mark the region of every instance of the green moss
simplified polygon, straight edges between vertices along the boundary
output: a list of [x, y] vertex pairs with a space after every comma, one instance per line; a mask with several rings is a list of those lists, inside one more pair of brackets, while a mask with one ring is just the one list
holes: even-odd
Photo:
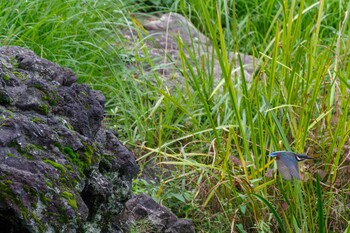
[[15, 157], [17, 156], [11, 153], [6, 153], [6, 156], [11, 157]]
[[37, 224], [38, 222], [38, 225], [40, 232], [44, 232], [45, 231], [45, 227], [44, 225], [38, 217], [33, 213], [31, 213], [32, 220], [33, 218]]
[[51, 198], [44, 196], [46, 195], [41, 195], [41, 201], [46, 205], [50, 203], [51, 199]]
[[25, 145], [23, 149], [24, 152], [29, 152], [35, 150], [42, 150], [42, 147], [41, 146], [37, 146], [33, 144], [29, 143]]
[[73, 196], [73, 194], [69, 192], [65, 191], [63, 192], [62, 192], [61, 196], [67, 199], [71, 199]]
[[4, 200], [8, 200], [7, 202], [18, 207], [21, 212], [23, 218], [26, 219], [27, 219], [28, 215], [28, 211], [19, 200], [15, 194], [13, 192], [11, 186], [13, 182], [10, 180], [4, 180], [4, 178], [2, 177], [0, 177], [0, 191], [1, 189], [0, 195], [0, 199]]
[[[22, 187], [25, 192], [31, 197], [35, 197], [39, 194], [38, 193], [37, 189], [33, 188], [33, 187], [26, 184], [22, 184]], [[32, 209], [36, 209], [37, 207], [37, 202], [32, 200], [30, 202]]]
[[41, 91], [43, 91], [42, 88], [43, 90], [42, 86], [43, 87], [41, 84], [35, 83], [36, 84], [31, 84], [31, 87], [33, 87]]
[[154, 232], [156, 231], [149, 220], [146, 218], [147, 219], [142, 219], [134, 222], [131, 226], [130, 231], [132, 233], [141, 233]]
[[47, 115], [48, 115], [49, 111], [49, 106], [44, 104], [40, 105], [38, 108], [38, 112], [39, 110], [42, 114]]
[[44, 162], [51, 165], [52, 166], [57, 169], [61, 171], [62, 174], [65, 174], [66, 173], [66, 169], [65, 168], [62, 164], [60, 164], [48, 159], [46, 159], [42, 161]]
[[26, 208], [27, 207], [22, 206], [18, 209], [20, 209], [23, 219], [27, 220], [29, 219], [33, 219], [37, 224], [38, 229], [39, 227], [40, 232], [44, 232], [45, 228], [44, 224], [41, 221], [34, 213]]
[[70, 158], [77, 158], [77, 155], [72, 148], [68, 147], [64, 147], [63, 150], [63, 152], [67, 154], [67, 156], [68, 154]]
[[29, 160], [32, 160], [34, 157], [35, 152], [40, 151], [38, 150], [42, 150], [44, 149], [40, 146], [39, 146], [32, 144], [29, 143], [25, 145], [24, 144], [23, 148], [18, 148], [18, 150], [23, 156]]
[[81, 174], [83, 174], [84, 170], [90, 166], [92, 162], [93, 149], [92, 146], [85, 146], [85, 150], [82, 152], [75, 152], [72, 148], [68, 147], [65, 147], [62, 149], [64, 153], [68, 155], [68, 161], [70, 161], [73, 165], [77, 166]]
[[85, 162], [87, 167], [91, 165], [92, 161], [92, 156], [94, 151], [92, 147], [93, 146], [85, 146], [85, 150], [84, 153], [85, 157], [84, 158], [84, 162]]
[[72, 166], [71, 164], [66, 164], [65, 166], [66, 170], [70, 172], [74, 172], [75, 170]]
[[0, 199], [6, 199], [4, 200], [13, 199], [13, 194], [11, 186], [12, 182], [11, 180], [4, 180], [6, 181], [0, 180]]
[[14, 182], [11, 180], [7, 180], [5, 181], [1, 184], [10, 185]]
[[76, 199], [75, 195], [69, 192], [65, 191], [66, 192], [62, 192], [61, 196], [66, 199], [69, 205], [76, 210], [78, 209], [76, 201]]
[[13, 76], [14, 75], [19, 79], [25, 80], [26, 79], [24, 75], [21, 73], [17, 71], [12, 71]]
[[56, 93], [47, 93], [43, 91], [42, 92], [42, 98], [43, 100], [48, 102], [51, 106], [56, 106], [58, 102], [57, 97], [58, 96], [54, 94]]
[[17, 57], [11, 57], [10, 60], [10, 64], [12, 64], [15, 69], [19, 68], [19, 64], [16, 58]]
[[53, 186], [52, 182], [48, 181], [45, 182], [48, 187], [53, 187]]
[[91, 164], [97, 164], [101, 158], [101, 156], [97, 153], [95, 153], [96, 149], [94, 148], [96, 148], [95, 144], [89, 144], [83, 143], [84, 145], [85, 151], [84, 149], [85, 160], [88, 166], [91, 166]]
[[27, 159], [29, 160], [33, 160], [34, 159], [33, 155], [26, 153], [21, 154]]
[[69, 184], [69, 182], [65, 176], [60, 176], [59, 179], [59, 183], [62, 184], [67, 184], [65, 185]]
[[20, 209], [23, 219], [26, 220], [28, 219], [28, 209], [22, 206], [21, 208], [20, 206]]
[[9, 81], [10, 79], [10, 75], [9, 74], [5, 74], [3, 77], [3, 78], [5, 81]]
[[[17, 195], [13, 193], [11, 186], [13, 182], [10, 180], [4, 180], [4, 177], [0, 177], [0, 199], [3, 200], [8, 200], [5, 202], [9, 203], [15, 208], [19, 210], [22, 217], [25, 221], [32, 219], [36, 222], [40, 232], [44, 232], [45, 227], [44, 226], [40, 220], [35, 214], [34, 212], [26, 207], [21, 200]], [[37, 192], [29, 186], [24, 185], [22, 189], [32, 197], [37, 195]], [[36, 208], [37, 204], [32, 202], [32, 208]], [[49, 201], [45, 203], [50, 203], [50, 199]]]
[[74, 131], [74, 127], [68, 122], [70, 121], [68, 121], [64, 118], [60, 117], [58, 118], [62, 125], [68, 129]]
[[54, 142], [54, 146], [56, 146], [61, 152], [62, 145], [57, 141]]
[[45, 121], [41, 118], [37, 117], [34, 117], [30, 120], [34, 123], [42, 123]]
[[51, 106], [56, 106], [58, 102], [56, 99], [50, 99], [49, 102]]
[[76, 153], [72, 148], [68, 147], [64, 147], [63, 150], [64, 153], [68, 155], [68, 161], [69, 161], [75, 165], [79, 167], [79, 169], [83, 169], [84, 168], [84, 164], [83, 163], [79, 158], [79, 154]]

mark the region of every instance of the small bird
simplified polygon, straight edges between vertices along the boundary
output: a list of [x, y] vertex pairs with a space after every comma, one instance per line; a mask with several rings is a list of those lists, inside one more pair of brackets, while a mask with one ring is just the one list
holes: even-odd
[[270, 154], [268, 155], [271, 157], [275, 157], [277, 161], [277, 165], [279, 173], [281, 174], [284, 179], [288, 180], [292, 180], [292, 178], [300, 180], [301, 179], [299, 173], [298, 162], [308, 159], [313, 159], [313, 158], [306, 155], [301, 154], [297, 154], [293, 152], [287, 151], [277, 151]]

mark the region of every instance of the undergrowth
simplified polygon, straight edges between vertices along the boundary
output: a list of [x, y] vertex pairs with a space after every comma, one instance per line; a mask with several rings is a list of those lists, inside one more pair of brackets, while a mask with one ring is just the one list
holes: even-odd
[[[159, 202], [171, 208], [178, 216], [192, 219], [198, 232], [345, 232], [350, 229], [350, 189], [349, 88], [350, 67], [349, 63], [350, 33], [348, 24], [350, 4], [345, 1], [280, 0], [223, 1], [205, 0], [164, 2], [163, 7], [151, 4], [159, 1], [150, 1], [146, 4], [141, 1], [102, 1], [52, 0], [16, 1], [10, 0], [0, 2], [0, 45], [16, 45], [30, 48], [43, 57], [72, 69], [79, 77], [79, 81], [89, 83], [92, 88], [101, 90], [106, 97], [106, 112], [109, 126], [116, 128], [125, 144], [136, 153], [142, 172], [154, 167], [159, 177], [158, 182], [140, 177], [134, 181], [134, 192], [146, 192]], [[152, 66], [152, 59], [143, 43], [144, 38], [140, 37], [138, 43], [130, 45], [124, 37], [125, 30], [142, 30], [134, 16], [147, 14], [151, 10], [157, 10], [151, 14], [169, 11], [177, 11], [191, 20], [211, 41], [222, 72], [220, 88], [216, 88], [213, 76], [211, 58], [203, 57], [193, 47], [189, 56], [182, 53], [180, 70], [187, 85], [169, 88], [157, 71], [151, 72], [144, 67], [145, 62]], [[270, 175], [270, 169], [275, 169], [274, 162], [265, 156], [275, 150], [290, 150], [318, 158], [300, 165], [304, 180], [290, 182], [282, 179], [278, 174]], [[242, 52], [253, 55], [258, 59], [259, 69], [250, 80], [246, 80], [243, 73], [231, 77], [232, 70], [236, 68], [236, 62], [242, 66], [241, 59], [230, 57], [227, 51]], [[185, 46], [179, 38], [178, 47]]]

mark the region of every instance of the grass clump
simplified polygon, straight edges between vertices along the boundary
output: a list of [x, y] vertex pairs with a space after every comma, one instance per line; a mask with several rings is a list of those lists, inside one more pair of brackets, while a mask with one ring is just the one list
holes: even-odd
[[[186, 48], [190, 55], [180, 52], [181, 66], [177, 68], [183, 73], [184, 85], [170, 90], [158, 72], [153, 73], [137, 64], [152, 60], [142, 43], [144, 38], [132, 47], [126, 45], [121, 28], [132, 27], [131, 14], [156, 8], [139, 4], [135, 1], [102, 1], [94, 3], [90, 1], [50, 1], [37, 0], [26, 4], [15, 1], [5, 1], [1, 2], [2, 15], [0, 44], [5, 45], [19, 45], [30, 48], [42, 56], [74, 70], [78, 74], [80, 82], [87, 82], [94, 88], [103, 91], [106, 97], [106, 110], [109, 126], [117, 128], [121, 138], [138, 156], [139, 164], [154, 163], [159, 164], [160, 184], [138, 180], [136, 184], [136, 191], [146, 191], [161, 203], [168, 206], [181, 217], [187, 217], [193, 220], [198, 232], [325, 232], [343, 232], [349, 228], [349, 159], [349, 80], [350, 73], [349, 58], [350, 46], [348, 19], [350, 5], [345, 1], [264, 1], [190, 1], [178, 0], [162, 9], [180, 12], [189, 18], [213, 42], [212, 52], [218, 59], [222, 75], [219, 89], [214, 85], [211, 58], [199, 53], [195, 48]], [[273, 178], [267, 174], [268, 169], [274, 168], [273, 162], [265, 155], [276, 150], [290, 150], [319, 158], [313, 162], [308, 162], [301, 165], [304, 181], [287, 182], [278, 175]], [[232, 79], [231, 75], [237, 61], [242, 67], [240, 58], [230, 58], [228, 51], [243, 52], [253, 55], [259, 59], [259, 70], [250, 81], [246, 81], [243, 72]], [[185, 51], [185, 46], [179, 38], [178, 46]], [[139, 53], [140, 48], [146, 51], [143, 58]]]
[[[195, 1], [199, 4], [188, 5], [200, 22], [205, 34], [210, 37], [222, 71], [223, 87], [222, 93], [211, 86], [213, 78], [207, 71], [212, 69], [211, 64], [199, 63], [196, 52], [190, 53], [191, 62], [185, 54], [181, 55], [184, 80], [191, 85], [191, 92], [183, 89], [170, 93], [159, 89], [161, 95], [151, 111], [153, 117], [144, 119], [155, 132], [153, 140], [144, 139], [147, 146], [140, 145], [146, 152], [139, 160], [143, 161], [155, 156], [162, 167], [175, 166], [175, 170], [169, 178], [164, 178], [155, 197], [161, 197], [161, 202], [171, 206], [174, 201], [164, 195], [168, 190], [175, 193], [176, 187], [181, 187], [183, 194], [192, 191], [190, 211], [182, 211], [183, 216], [192, 216], [199, 229], [210, 232], [214, 229], [219, 232], [238, 231], [242, 232], [259, 231], [311, 232], [328, 230], [341, 231], [345, 229], [349, 216], [348, 212], [336, 213], [337, 217], [330, 217], [337, 208], [331, 207], [338, 199], [331, 194], [333, 188], [344, 190], [342, 198], [348, 199], [346, 193], [350, 184], [335, 174], [341, 162], [346, 167], [346, 143], [349, 139], [349, 83], [344, 79], [349, 72], [349, 28], [345, 24], [349, 7], [341, 2], [336, 3], [283, 1], [273, 5], [271, 0], [228, 5], [225, 1]], [[276, 150], [290, 150], [310, 155], [320, 159], [303, 169], [306, 182], [296, 181], [293, 185], [279, 178], [275, 181], [265, 175], [272, 162], [265, 155]], [[240, 77], [231, 78], [232, 67], [235, 62], [226, 51], [245, 47], [240, 44], [255, 44], [246, 51], [260, 58], [260, 69], [251, 83]], [[322, 182], [317, 184], [316, 173], [323, 173]], [[243, 7], [248, 13], [244, 17], [238, 9]], [[257, 24], [254, 17], [266, 19]], [[343, 18], [335, 17], [335, 8]], [[208, 214], [204, 214], [198, 209], [206, 209]]]

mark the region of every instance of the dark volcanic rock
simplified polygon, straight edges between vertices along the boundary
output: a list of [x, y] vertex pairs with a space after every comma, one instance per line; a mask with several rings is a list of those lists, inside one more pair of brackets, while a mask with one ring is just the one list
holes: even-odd
[[133, 154], [124, 147], [117, 137], [116, 133], [101, 126], [104, 112], [104, 98], [101, 93], [90, 90], [87, 85], [76, 84], [76, 77], [72, 71], [40, 58], [30, 51], [19, 47], [1, 47], [0, 52], [0, 231], [16, 233], [51, 232], [107, 232], [127, 232], [134, 221], [148, 219], [153, 230], [144, 232], [194, 232], [190, 221], [177, 219], [177, 217], [145, 195], [138, 196], [131, 199], [131, 182], [138, 170]]
[[120, 232], [120, 227], [115, 223], [118, 215], [124, 209], [123, 204], [131, 197], [131, 179], [137, 174], [137, 167], [132, 153], [127, 150], [117, 138], [116, 133], [101, 126], [104, 112], [104, 97], [99, 93], [91, 90], [85, 85], [77, 84], [75, 75], [72, 71], [40, 58], [30, 51], [19, 47], [1, 47], [0, 52], [0, 226], [1, 232]]
[[152, 232], [179, 233], [193, 233], [194, 229], [190, 220], [182, 219], [178, 219], [172, 212], [167, 209], [163, 207], [158, 205], [155, 201], [145, 194], [135, 196], [126, 202], [125, 209], [121, 215], [122, 215], [121, 219], [122, 221], [120, 225], [125, 227], [127, 230], [132, 224], [135, 231], [142, 233]]

